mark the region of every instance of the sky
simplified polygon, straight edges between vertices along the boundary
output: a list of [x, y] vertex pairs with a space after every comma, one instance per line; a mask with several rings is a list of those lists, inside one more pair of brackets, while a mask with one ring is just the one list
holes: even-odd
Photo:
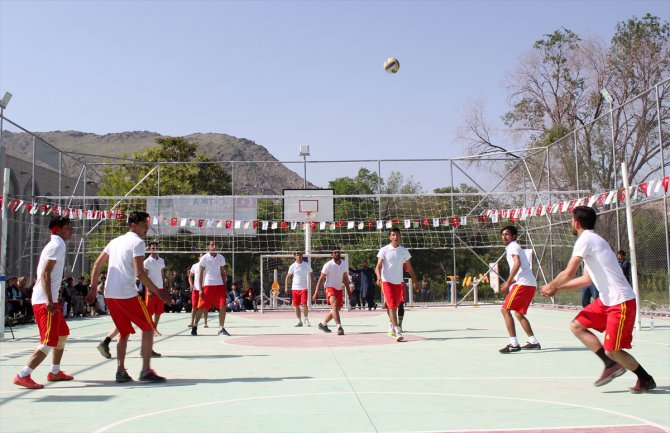
[[[202, 132], [223, 133], [256, 141], [281, 161], [299, 161], [298, 146], [310, 145], [310, 161], [454, 158], [466, 154], [465, 145], [456, 139], [470, 105], [482, 100], [490, 117], [498, 118], [509, 110], [504, 80], [538, 39], [564, 26], [583, 37], [595, 37], [609, 43], [618, 22], [650, 13], [670, 22], [670, 0], [475, 1], [216, 1], [62, 1], [0, 0], [0, 95], [9, 90], [14, 96], [4, 115], [32, 131], [75, 130], [99, 134], [145, 130], [176, 136]], [[450, 183], [439, 173], [413, 164], [409, 171], [427, 190]], [[311, 169], [307, 178], [323, 188], [334, 176], [354, 176], [360, 164], [351, 163], [334, 173]], [[392, 75], [384, 72], [383, 63], [389, 56], [399, 59], [400, 71]]]

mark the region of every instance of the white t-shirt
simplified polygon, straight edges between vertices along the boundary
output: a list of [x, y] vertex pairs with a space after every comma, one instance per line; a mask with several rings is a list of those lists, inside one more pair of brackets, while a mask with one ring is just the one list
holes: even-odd
[[199, 262], [194, 264], [193, 264], [190, 270], [191, 274], [193, 274], [194, 289], [198, 291], [202, 290], [201, 289], [199, 278], [200, 278], [200, 267]]
[[159, 257], [155, 259], [150, 255], [144, 262], [144, 268], [148, 271], [148, 275], [152, 282], [156, 285], [158, 289], [164, 289], [164, 284], [162, 271], [165, 267], [165, 263], [163, 258]]
[[404, 271], [403, 264], [411, 258], [411, 255], [407, 249], [401, 245], [395, 248], [390, 243], [380, 249], [376, 257], [383, 259], [381, 273], [382, 281], [394, 284], [399, 284], [403, 282], [403, 273]]
[[217, 253], [214, 257], [208, 253], [201, 258], [199, 262], [199, 267], [205, 268], [204, 275], [204, 281], [202, 282], [202, 286], [209, 286], [224, 285], [221, 274], [221, 267], [226, 265], [225, 259], [222, 255]]
[[518, 256], [520, 261], [520, 267], [516, 274], [514, 279], [516, 284], [527, 286], [532, 286], [537, 287], [537, 282], [532, 270], [526, 253], [516, 241], [511, 241], [506, 247], [506, 259], [510, 269], [510, 272], [514, 265], [513, 256]]
[[331, 287], [337, 290], [343, 290], [343, 278], [345, 273], [348, 274], [348, 264], [345, 260], [341, 260], [339, 265], [332, 259], [323, 266], [321, 273], [326, 275], [325, 287]]
[[592, 230], [584, 230], [575, 243], [572, 256], [582, 257], [585, 263], [585, 268], [599, 292], [599, 296], [602, 302], [607, 306], [617, 305], [635, 298], [635, 293], [626, 279], [614, 253], [612, 249], [606, 241]]
[[105, 288], [105, 297], [113, 299], [128, 299], [138, 296], [136, 284], [136, 279], [134, 265], [134, 257], [144, 257], [146, 251], [144, 241], [135, 233], [130, 231], [125, 234], [114, 239], [105, 247], [104, 251], [109, 257], [107, 276], [107, 280]]
[[51, 298], [54, 303], [58, 301], [58, 296], [61, 283], [63, 276], [64, 264], [66, 252], [66, 245], [63, 239], [59, 236], [55, 235], [51, 235], [51, 239], [44, 248], [40, 256], [37, 271], [38, 280], [34, 286], [31, 299], [32, 305], [43, 304], [47, 304], [47, 298], [44, 292], [44, 287], [41, 278], [42, 274], [48, 260], [55, 260], [56, 263], [49, 276], [51, 284]]
[[289, 275], [293, 275], [292, 281], [291, 290], [306, 290], [308, 287], [309, 274], [313, 272], [310, 264], [306, 262], [297, 263], [293, 262], [289, 268], [288, 273]]

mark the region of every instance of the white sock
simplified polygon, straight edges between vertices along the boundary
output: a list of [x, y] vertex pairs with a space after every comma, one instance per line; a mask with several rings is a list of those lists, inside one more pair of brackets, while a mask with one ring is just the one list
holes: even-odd
[[58, 374], [56, 373], [60, 372], [60, 365], [53, 364], [51, 369], [51, 373], [54, 374]]
[[402, 333], [402, 332], [399, 326], [396, 326], [395, 329], [396, 334], [401, 333]]
[[534, 335], [533, 336], [529, 336], [528, 339], [529, 343], [534, 344], [538, 344], [539, 342]]
[[517, 337], [511, 337], [509, 338], [511, 346], [519, 346], [519, 341], [518, 343]]
[[327, 326], [328, 325], [327, 322], [323, 321], [321, 322], [323, 326]]
[[20, 378], [24, 378], [30, 375], [34, 370], [31, 368], [27, 366], [24, 366], [24, 368], [20, 370], [18, 374]]
[[342, 328], [341, 323], [336, 323], [338, 329], [341, 328]]

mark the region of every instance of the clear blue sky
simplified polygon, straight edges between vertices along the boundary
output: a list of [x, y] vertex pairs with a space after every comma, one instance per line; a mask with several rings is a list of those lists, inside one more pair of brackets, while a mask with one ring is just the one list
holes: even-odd
[[[454, 139], [470, 101], [484, 99], [492, 116], [502, 115], [508, 108], [502, 80], [535, 41], [561, 27], [609, 42], [617, 22], [649, 12], [670, 21], [670, 0], [478, 1], [58, 1], [0, 0], [0, 95], [9, 90], [14, 95], [6, 115], [32, 131], [77, 130], [98, 134], [146, 129], [167, 135], [185, 135], [197, 132], [218, 132], [251, 139], [262, 145], [280, 160], [298, 160], [298, 145], [310, 145], [314, 160], [398, 158], [450, 158], [466, 152]], [[426, 188], [447, 185], [431, 173], [413, 173]], [[400, 59], [400, 73], [391, 76], [383, 71], [383, 61], [392, 56]], [[327, 180], [314, 173], [309, 180], [326, 187]], [[339, 175], [354, 175], [354, 166]]]

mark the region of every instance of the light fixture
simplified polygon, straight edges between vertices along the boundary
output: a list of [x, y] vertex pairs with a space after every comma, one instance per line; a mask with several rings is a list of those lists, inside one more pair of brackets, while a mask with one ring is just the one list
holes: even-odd
[[606, 88], [603, 88], [600, 92], [600, 93], [605, 100], [610, 104], [614, 101], [612, 97]]
[[303, 145], [299, 146], [299, 155], [304, 157], [309, 156], [310, 156], [310, 149], [308, 145]]
[[12, 97], [12, 94], [6, 91], [3, 97], [1, 101], [0, 99], [0, 108], [5, 109], [6, 109], [8, 104]]

